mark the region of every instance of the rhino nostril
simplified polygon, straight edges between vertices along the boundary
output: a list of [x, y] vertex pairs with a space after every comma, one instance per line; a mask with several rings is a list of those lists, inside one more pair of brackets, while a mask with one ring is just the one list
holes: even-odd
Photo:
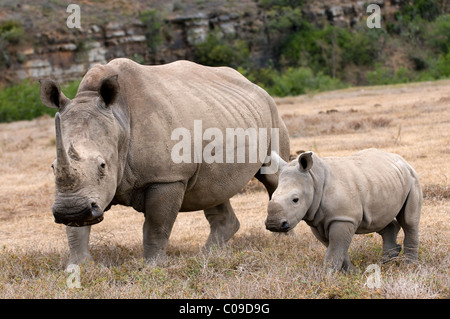
[[92, 216], [96, 217], [96, 218], [101, 216], [103, 215], [103, 211], [102, 210], [96, 203], [97, 202], [92, 202], [91, 205], [91, 212]]
[[281, 225], [280, 229], [283, 231], [287, 230], [290, 227], [288, 222], [286, 221], [284, 221]]

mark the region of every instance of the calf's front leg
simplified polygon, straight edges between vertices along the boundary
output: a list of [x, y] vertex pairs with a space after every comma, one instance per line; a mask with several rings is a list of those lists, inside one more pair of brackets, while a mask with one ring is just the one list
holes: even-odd
[[324, 267], [329, 270], [338, 271], [351, 271], [356, 269], [352, 264], [349, 257], [348, 252], [349, 247], [353, 236], [355, 232], [355, 228], [353, 224], [349, 222], [342, 222], [336, 221], [331, 223], [329, 227], [328, 238], [328, 244], [324, 262]]

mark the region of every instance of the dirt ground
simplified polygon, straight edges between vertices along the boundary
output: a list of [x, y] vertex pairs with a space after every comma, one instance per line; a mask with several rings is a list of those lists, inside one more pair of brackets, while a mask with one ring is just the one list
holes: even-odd
[[[65, 227], [54, 223], [51, 211], [54, 194], [54, 178], [50, 166], [56, 155], [53, 118], [47, 117], [0, 125], [0, 273], [0, 298], [32, 297], [98, 297], [265, 298], [330, 298], [334, 297], [393, 298], [441, 298], [449, 296], [450, 180], [450, 80], [403, 85], [356, 88], [285, 98], [276, 98], [279, 110], [290, 132], [292, 155], [301, 150], [312, 150], [320, 156], [345, 156], [365, 148], [374, 147], [400, 154], [415, 168], [419, 175], [424, 191], [424, 202], [420, 227], [420, 245], [419, 266], [406, 272], [403, 263], [383, 267], [385, 282], [381, 289], [373, 292], [355, 279], [350, 283], [340, 275], [331, 279], [319, 274], [318, 268], [322, 262], [325, 250], [313, 236], [305, 223], [300, 223], [295, 230], [297, 236], [285, 239], [271, 235], [264, 226], [268, 196], [258, 182], [253, 181], [239, 194], [231, 200], [242, 227], [224, 250], [212, 256], [200, 258], [198, 254], [208, 235], [209, 227], [202, 212], [185, 213], [179, 214], [171, 235], [168, 251], [170, 260], [167, 270], [160, 270], [172, 283], [156, 281], [159, 291], [147, 296], [144, 288], [123, 279], [111, 279], [107, 273], [109, 291], [92, 271], [93, 285], [84, 288], [84, 294], [70, 292], [62, 287], [39, 289], [56, 272], [60, 282], [64, 282], [64, 263], [68, 260]], [[127, 264], [129, 268], [136, 266], [130, 259], [139, 259], [141, 252], [143, 215], [125, 207], [117, 206], [106, 212], [104, 221], [92, 228], [91, 245], [95, 260], [107, 266], [108, 272]], [[369, 264], [379, 262], [382, 244], [377, 234], [355, 236], [350, 251], [350, 259], [363, 271]], [[296, 268], [304, 264], [305, 273], [298, 272], [295, 284], [272, 286], [277, 282], [291, 281], [289, 267]], [[279, 255], [273, 255], [272, 248], [290, 253], [295, 250], [295, 259], [283, 264], [278, 261]], [[231, 266], [229, 273], [210, 261], [224, 259], [235, 261], [242, 266]], [[18, 257], [27, 267], [18, 269], [11, 265]], [[242, 286], [243, 275], [253, 280], [253, 287]], [[190, 272], [194, 264], [204, 267], [194, 277]], [[355, 295], [342, 292], [350, 286]], [[248, 253], [246, 260], [238, 250]], [[41, 261], [37, 266], [30, 257]], [[182, 285], [173, 288], [178, 279]], [[215, 275], [206, 271], [207, 265]], [[149, 276], [153, 280], [156, 275], [152, 272]], [[209, 258], [205, 266], [202, 258]], [[203, 279], [203, 286], [198, 286]]]

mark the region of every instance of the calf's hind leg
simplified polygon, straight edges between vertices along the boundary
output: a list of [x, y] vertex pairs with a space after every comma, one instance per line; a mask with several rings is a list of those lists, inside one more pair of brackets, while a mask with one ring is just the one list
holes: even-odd
[[403, 208], [397, 216], [397, 220], [403, 229], [405, 235], [404, 242], [404, 255], [407, 263], [418, 261], [419, 236], [419, 225], [422, 202], [422, 191], [417, 180], [416, 183], [410, 192], [407, 198]]
[[210, 225], [210, 234], [205, 245], [205, 248], [209, 248], [213, 245], [220, 245], [226, 242], [239, 230], [240, 224], [232, 208], [229, 199], [223, 203], [214, 207], [209, 208], [204, 210], [205, 217], [206, 217]]
[[383, 263], [387, 262], [393, 258], [397, 257], [401, 250], [401, 245], [397, 244], [397, 236], [400, 229], [401, 228], [399, 224], [395, 219], [385, 227], [385, 228], [378, 232], [382, 236], [383, 242], [383, 252], [382, 261]]

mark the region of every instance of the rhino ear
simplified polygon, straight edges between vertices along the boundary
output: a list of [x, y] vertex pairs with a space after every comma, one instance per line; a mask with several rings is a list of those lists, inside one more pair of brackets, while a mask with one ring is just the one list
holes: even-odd
[[[271, 151], [271, 160], [275, 162], [276, 164], [276, 169], [280, 171], [287, 165], [287, 162], [282, 159], [275, 151]], [[272, 164], [271, 165], [272, 167]]]
[[118, 75], [117, 74], [104, 78], [101, 82], [98, 91], [98, 92], [107, 107], [111, 106], [116, 100], [118, 96], [120, 91], [120, 87], [118, 81]]
[[51, 108], [55, 108], [61, 111], [70, 101], [62, 92], [58, 83], [53, 80], [49, 79], [40, 79], [40, 96], [41, 100], [46, 106]]
[[305, 152], [299, 155], [298, 159], [299, 165], [299, 170], [303, 172], [310, 170], [313, 165], [313, 160], [312, 158], [313, 152], [309, 151], [310, 152]]

